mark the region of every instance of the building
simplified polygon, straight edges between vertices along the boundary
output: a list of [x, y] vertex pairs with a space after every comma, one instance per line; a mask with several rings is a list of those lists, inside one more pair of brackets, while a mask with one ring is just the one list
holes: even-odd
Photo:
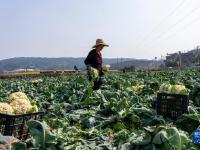
[[187, 52], [181, 53], [183, 52], [178, 51], [180, 52], [169, 54], [166, 56], [165, 65], [168, 67], [188, 67], [195, 66], [197, 63], [195, 58], [199, 55], [200, 55], [200, 48], [198, 47], [194, 49]]

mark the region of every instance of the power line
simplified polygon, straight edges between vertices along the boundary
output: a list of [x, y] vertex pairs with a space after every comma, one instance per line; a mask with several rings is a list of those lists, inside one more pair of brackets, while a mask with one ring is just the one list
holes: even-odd
[[[171, 34], [165, 38], [163, 39], [162, 40], [166, 40], [172, 37], [178, 33], [182, 32], [183, 30], [184, 28], [184, 30], [190, 27], [192, 24], [197, 23], [200, 21], [200, 17], [198, 15], [198, 17], [194, 19], [189, 22], [184, 26], [180, 29], [182, 30], [179, 30], [176, 32], [172, 34]], [[157, 43], [155, 43], [148, 48], [150, 48], [155, 47], [153, 46]], [[161, 39], [160, 37], [158, 40], [161, 40]]]
[[176, 26], [185, 20], [186, 18], [187, 17], [194, 13], [194, 12], [200, 8], [200, 6], [199, 6], [197, 7], [196, 7], [190, 11], [176, 22], [169, 27], [164, 31], [150, 41], [152, 44], [153, 41], [160, 40], [161, 37], [166, 33], [171, 30]]
[[168, 28], [166, 28], [168, 29], [163, 32], [158, 36], [156, 37], [159, 38], [164, 34], [179, 24], [184, 21], [187, 16], [189, 16], [194, 12], [200, 8], [199, 6], [196, 8], [195, 8], [190, 12], [186, 15], [180, 19], [175, 23]]
[[187, 0], [182, 0], [171, 12], [158, 23], [149, 33], [145, 36], [144, 37], [139, 43], [140, 46], [140, 42], [141, 43], [146, 39], [149, 37], [150, 37], [151, 34], [161, 26], [163, 25], [166, 20], [172, 16], [183, 6], [186, 1]]
[[177, 33], [181, 33], [179, 32], [183, 31], [183, 28], [185, 30], [186, 29], [192, 25], [194, 23], [196, 23], [200, 21], [200, 17], [198, 15], [198, 17], [192, 20], [184, 26], [181, 28], [180, 29], [182, 30], [178, 30], [178, 31], [174, 33], [169, 36], [168, 36], [164, 39], [167, 39], [177, 34]]

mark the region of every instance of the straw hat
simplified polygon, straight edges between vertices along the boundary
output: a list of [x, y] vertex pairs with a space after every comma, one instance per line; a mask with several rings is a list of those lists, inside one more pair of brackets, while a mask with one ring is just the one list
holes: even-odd
[[95, 47], [100, 45], [107, 46], [108, 48], [109, 45], [105, 43], [104, 43], [103, 39], [98, 39], [97, 38], [96, 43], [92, 48], [96, 48]]

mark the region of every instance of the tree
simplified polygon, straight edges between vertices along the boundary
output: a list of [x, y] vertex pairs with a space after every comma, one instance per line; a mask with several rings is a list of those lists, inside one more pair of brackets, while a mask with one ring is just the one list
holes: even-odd
[[198, 66], [200, 65], [200, 54], [198, 54], [195, 58], [195, 60]]

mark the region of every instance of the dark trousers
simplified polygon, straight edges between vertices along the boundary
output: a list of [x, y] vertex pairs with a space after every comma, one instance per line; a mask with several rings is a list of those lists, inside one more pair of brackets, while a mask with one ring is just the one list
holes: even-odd
[[102, 85], [102, 81], [101, 76], [98, 81], [94, 81], [94, 84], [92, 88], [93, 90], [97, 90], [100, 89], [101, 85]]

